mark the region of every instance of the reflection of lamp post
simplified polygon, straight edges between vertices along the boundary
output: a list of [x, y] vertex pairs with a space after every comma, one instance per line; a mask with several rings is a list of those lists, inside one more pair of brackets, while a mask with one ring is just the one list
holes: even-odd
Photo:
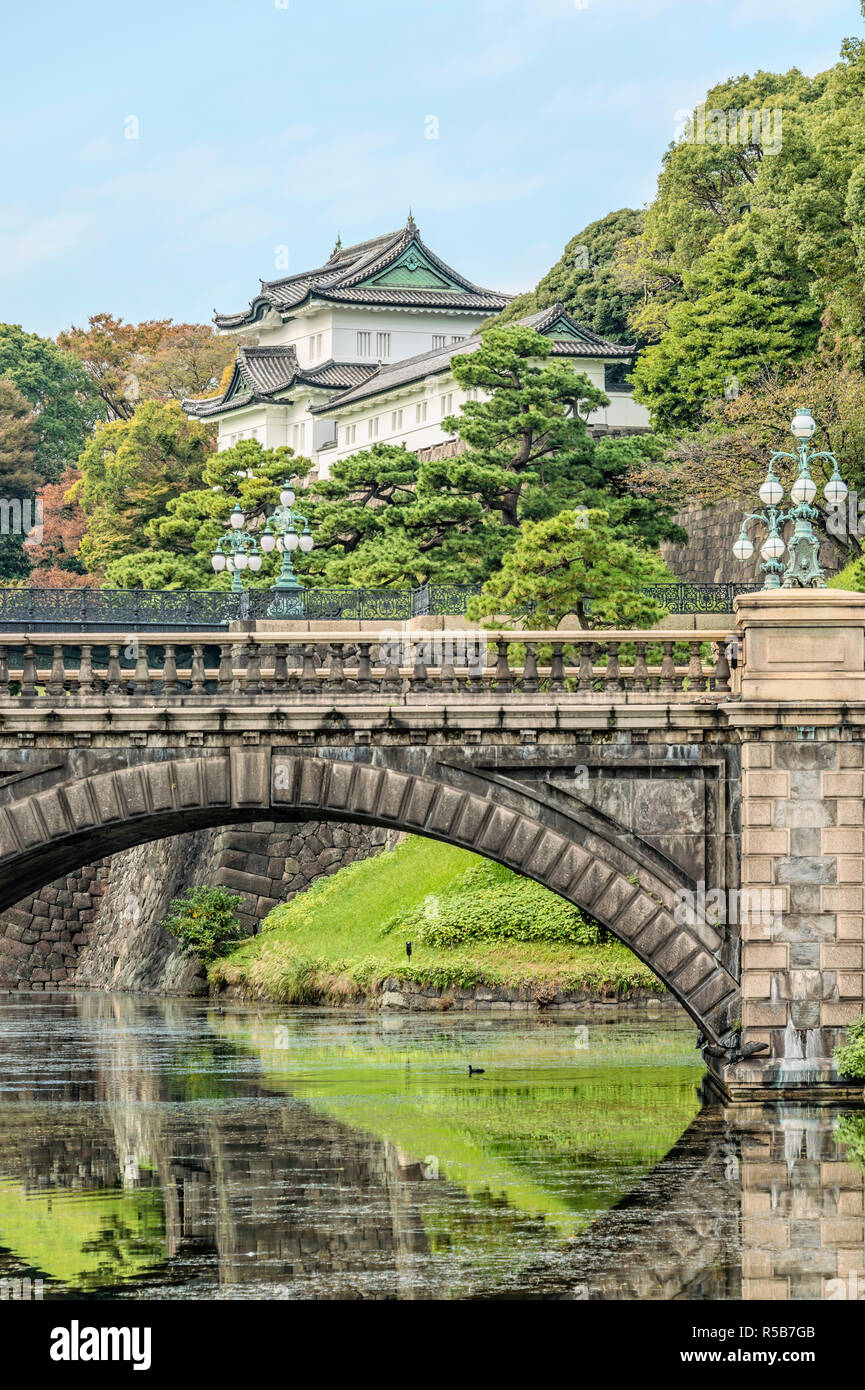
[[[754, 546], [748, 534], [748, 522], [760, 522], [766, 528], [767, 536], [760, 550], [763, 561], [760, 569], [766, 573], [764, 589], [803, 587], [825, 587], [825, 579], [818, 560], [819, 542], [812, 525], [819, 515], [817, 508], [812, 505], [817, 492], [817, 485], [810, 473], [811, 462], [816, 459], [832, 461], [832, 474], [823, 491], [829, 505], [837, 507], [845, 498], [848, 490], [841, 477], [834, 453], [809, 451], [807, 442], [815, 433], [816, 425], [808, 409], [798, 409], [790, 427], [799, 444], [798, 451], [775, 451], [771, 456], [768, 473], [758, 493], [766, 510], [745, 515], [733, 552], [737, 559], [744, 562], [753, 554]], [[790, 491], [793, 507], [785, 512], [777, 509], [783, 497], [783, 488], [775, 472], [775, 462], [780, 459], [791, 460], [797, 464], [798, 472]], [[793, 522], [793, 531], [787, 543], [780, 531], [786, 522]], [[781, 562], [785, 550], [790, 551], [786, 570]]]
[[304, 588], [293, 567], [292, 554], [297, 549], [306, 555], [313, 549], [314, 541], [307, 518], [294, 508], [295, 495], [289, 480], [285, 480], [279, 498], [280, 504], [268, 518], [260, 535], [260, 547], [267, 554], [276, 548], [282, 555], [282, 566], [278, 577], [271, 589], [279, 591], [296, 591]]
[[253, 572], [260, 571], [262, 564], [262, 557], [254, 536], [244, 529], [245, 517], [239, 503], [235, 504], [230, 516], [230, 529], [221, 536], [215, 546], [211, 561], [213, 569], [218, 573], [226, 569], [232, 576], [231, 590], [236, 591], [242, 590], [241, 573], [248, 568]]

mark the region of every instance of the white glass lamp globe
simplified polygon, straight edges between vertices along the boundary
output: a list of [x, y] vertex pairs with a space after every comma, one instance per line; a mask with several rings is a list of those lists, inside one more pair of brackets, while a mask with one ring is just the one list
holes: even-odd
[[824, 489], [824, 495], [828, 503], [833, 506], [839, 505], [846, 497], [848, 493], [847, 486], [840, 477], [833, 476], [827, 483]]
[[230, 515], [230, 523], [233, 529], [237, 530], [242, 529], [244, 522], [244, 512], [240, 509], [239, 504], [236, 504]]
[[249, 569], [254, 572], [261, 570], [262, 560], [262, 555], [255, 553], [250, 556], [248, 561]]
[[276, 543], [276, 539], [271, 532], [263, 532], [259, 539], [259, 543], [262, 550], [266, 553], [270, 553], [274, 548]]
[[816, 431], [815, 421], [807, 409], [798, 409], [791, 424], [791, 431], [797, 439], [804, 440], [810, 439]]
[[791, 497], [794, 503], [798, 504], [803, 503], [810, 503], [816, 495], [817, 487], [813, 479], [807, 475], [804, 476], [800, 475], [795, 481], [791, 490]]
[[765, 560], [772, 560], [780, 558], [786, 548], [784, 540], [779, 535], [771, 535], [766, 539], [761, 548], [761, 554]]
[[219, 572], [225, 569], [226, 563], [226, 557], [221, 553], [217, 552], [213, 554], [211, 562], [214, 571]]
[[301, 552], [308, 553], [313, 549], [314, 541], [312, 534], [308, 532], [301, 535], [299, 544]]
[[292, 488], [286, 484], [280, 493], [280, 502], [282, 506], [287, 507], [293, 506], [295, 499], [295, 493]]
[[736, 558], [741, 561], [746, 560], [752, 556], [754, 548], [750, 538], [743, 532], [737, 539], [733, 548], [733, 553]]
[[783, 490], [779, 481], [771, 472], [764, 481], [759, 490], [759, 496], [764, 505], [771, 506], [775, 506], [781, 501], [783, 494]]
[[286, 532], [283, 536], [283, 545], [284, 549], [290, 552], [295, 550], [298, 546], [299, 542], [299, 536], [294, 530]]
[[248, 558], [244, 553], [240, 552], [234, 558], [235, 567], [242, 572], [247, 566], [248, 562]]

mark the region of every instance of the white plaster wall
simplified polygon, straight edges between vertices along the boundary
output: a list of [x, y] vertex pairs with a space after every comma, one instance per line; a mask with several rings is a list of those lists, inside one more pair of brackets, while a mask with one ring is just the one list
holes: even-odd
[[[478, 314], [387, 310], [373, 311], [366, 309], [334, 309], [333, 356], [337, 361], [378, 361], [376, 335], [381, 332], [390, 333], [390, 352], [383, 360], [395, 362], [431, 351], [433, 335], [444, 335], [448, 346], [454, 337], [470, 337], [478, 324], [484, 322], [488, 315]], [[357, 334], [360, 330], [371, 333], [371, 347], [368, 355], [361, 357], [358, 352]]]

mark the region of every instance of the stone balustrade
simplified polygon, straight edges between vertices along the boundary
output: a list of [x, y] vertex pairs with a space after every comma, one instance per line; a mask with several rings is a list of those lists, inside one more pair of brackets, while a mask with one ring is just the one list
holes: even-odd
[[427, 693], [505, 694], [572, 696], [581, 701], [667, 702], [705, 697], [726, 698], [731, 692], [726, 631], [701, 633], [668, 631], [541, 631], [451, 632], [403, 635], [384, 633], [368, 640], [327, 632], [299, 637], [283, 632], [265, 632], [226, 638], [226, 633], [196, 634], [194, 642], [179, 642], [177, 632], [112, 640], [104, 634], [3, 634], [0, 646], [0, 699], [57, 704], [153, 700], [190, 703], [200, 700], [302, 701], [321, 696], [380, 695], [388, 700]]

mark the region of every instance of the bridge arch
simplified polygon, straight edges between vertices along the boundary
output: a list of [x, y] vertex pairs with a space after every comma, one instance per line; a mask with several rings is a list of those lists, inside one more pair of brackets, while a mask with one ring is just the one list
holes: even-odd
[[72, 753], [39, 772], [0, 790], [0, 912], [45, 884], [89, 862], [145, 842], [206, 827], [266, 819], [277, 821], [318, 820], [354, 821], [438, 839], [490, 858], [528, 876], [594, 916], [650, 967], [711, 1040], [720, 1041], [738, 1010], [738, 983], [721, 959], [722, 938], [710, 924], [676, 922], [676, 892], [693, 887], [680, 870], [647, 844], [636, 845], [606, 831], [602, 821], [576, 809], [567, 814], [545, 805], [530, 788], [500, 782], [450, 779], [443, 764], [419, 765], [410, 748], [400, 767], [355, 758], [353, 750], [284, 750], [262, 746], [201, 754], [142, 749], [140, 760], [98, 771]]

